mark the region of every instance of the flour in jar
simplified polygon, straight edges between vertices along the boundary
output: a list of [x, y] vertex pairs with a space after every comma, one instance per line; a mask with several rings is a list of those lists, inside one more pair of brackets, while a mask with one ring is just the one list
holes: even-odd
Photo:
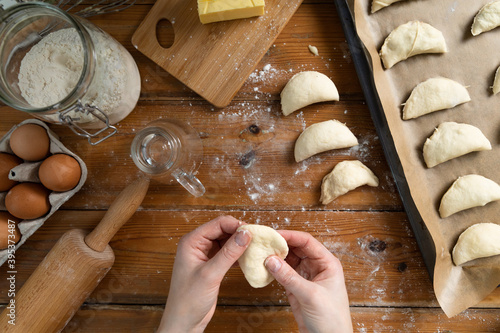
[[[82, 73], [84, 65], [84, 50], [79, 33], [73, 27], [52, 32], [31, 48], [22, 60], [18, 76], [21, 94], [30, 105], [39, 108], [46, 107], [58, 103], [70, 94], [77, 85]], [[111, 38], [98, 31], [89, 31], [94, 47], [97, 60], [93, 77], [87, 91], [81, 99], [82, 104], [88, 104], [99, 107], [110, 119], [112, 124], [122, 120], [136, 105], [140, 92], [140, 76], [135, 62], [128, 52], [118, 43]], [[83, 123], [95, 121], [93, 115], [80, 113], [77, 114], [73, 111], [68, 114], [73, 118], [79, 118], [79, 123]], [[46, 116], [51, 120], [57, 121], [57, 115]]]

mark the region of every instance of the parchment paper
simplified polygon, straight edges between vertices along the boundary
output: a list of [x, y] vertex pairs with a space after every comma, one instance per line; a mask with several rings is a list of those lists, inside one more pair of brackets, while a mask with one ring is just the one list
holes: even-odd
[[[500, 256], [474, 260], [463, 267], [457, 267], [452, 263], [451, 252], [459, 235], [468, 227], [479, 222], [490, 222], [500, 224], [500, 202], [491, 203], [485, 206], [466, 210], [444, 219], [440, 218], [438, 211], [441, 197], [458, 177], [472, 173], [479, 174], [500, 183], [500, 95], [494, 96], [490, 88], [493, 82], [494, 74], [500, 63], [500, 28], [472, 37], [470, 30], [473, 19], [480, 8], [491, 0], [472, 1], [464, 0], [410, 0], [397, 3], [370, 15], [371, 0], [347, 0], [351, 10], [354, 14], [357, 32], [370, 54], [376, 86], [413, 199], [435, 243], [437, 256], [433, 280], [435, 294], [444, 312], [450, 317], [478, 303], [500, 284]], [[397, 64], [389, 70], [384, 70], [378, 53], [385, 39], [395, 27], [412, 20], [418, 20], [428, 23], [443, 32], [449, 52], [441, 55], [419, 55]], [[422, 148], [425, 141], [439, 124], [446, 121], [471, 124], [481, 129], [492, 145], [493, 150], [473, 153], [444, 163], [430, 169], [426, 168], [422, 155]], [[401, 104], [405, 102], [416, 85], [429, 78], [438, 76], [447, 77], [467, 86], [472, 101], [450, 110], [440, 111], [411, 120], [403, 121]]]

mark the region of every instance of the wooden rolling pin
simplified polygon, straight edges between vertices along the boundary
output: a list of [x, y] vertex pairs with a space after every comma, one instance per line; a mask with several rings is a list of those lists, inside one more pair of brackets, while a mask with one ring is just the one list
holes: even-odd
[[36, 269], [15, 297], [15, 325], [9, 324], [9, 317], [10, 309], [6, 308], [0, 316], [0, 332], [58, 332], [63, 329], [90, 294], [111, 268], [115, 259], [113, 251], [108, 244], [115, 234], [134, 213], [143, 201], [149, 186], [149, 178], [140, 178], [125, 188], [114, 201], [101, 221], [93, 231], [86, 236], [83, 230], [70, 230], [63, 235]]

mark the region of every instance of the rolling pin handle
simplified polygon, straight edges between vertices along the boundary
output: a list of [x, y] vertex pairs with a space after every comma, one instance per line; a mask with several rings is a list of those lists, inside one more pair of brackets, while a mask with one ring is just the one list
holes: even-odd
[[149, 185], [149, 178], [142, 176], [126, 187], [113, 202], [101, 221], [92, 232], [85, 237], [85, 243], [92, 249], [98, 252], [102, 252], [116, 233], [130, 218], [136, 211], [141, 204], [147, 192]]

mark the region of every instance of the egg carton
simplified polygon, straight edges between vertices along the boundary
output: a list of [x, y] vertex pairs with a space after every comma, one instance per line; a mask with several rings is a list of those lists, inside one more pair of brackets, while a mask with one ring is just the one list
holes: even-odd
[[[88, 172], [85, 164], [82, 159], [68, 149], [59, 141], [59, 137], [53, 132], [49, 128], [44, 122], [36, 119], [30, 119], [24, 121], [10, 129], [5, 136], [0, 139], [0, 152], [14, 154], [10, 147], [10, 137], [13, 131], [24, 124], [35, 124], [41, 126], [46, 129], [50, 140], [50, 154], [64, 153], [76, 159], [80, 165], [81, 169], [81, 177], [76, 187], [69, 191], [63, 192], [51, 192], [49, 196], [49, 201], [51, 205], [50, 211], [45, 215], [37, 219], [23, 220], [17, 224], [21, 234], [21, 238], [15, 247], [15, 251], [39, 228], [40, 228], [47, 219], [58, 210], [61, 205], [72, 197], [75, 193], [79, 191], [84, 184], [86, 180]], [[38, 170], [43, 160], [36, 162], [25, 162], [11, 169], [9, 176], [10, 179], [21, 182], [33, 182], [40, 183], [38, 175]], [[7, 192], [0, 192], [0, 211], [7, 211], [5, 205], [5, 199]], [[0, 250], [0, 267], [8, 259], [8, 250]]]

